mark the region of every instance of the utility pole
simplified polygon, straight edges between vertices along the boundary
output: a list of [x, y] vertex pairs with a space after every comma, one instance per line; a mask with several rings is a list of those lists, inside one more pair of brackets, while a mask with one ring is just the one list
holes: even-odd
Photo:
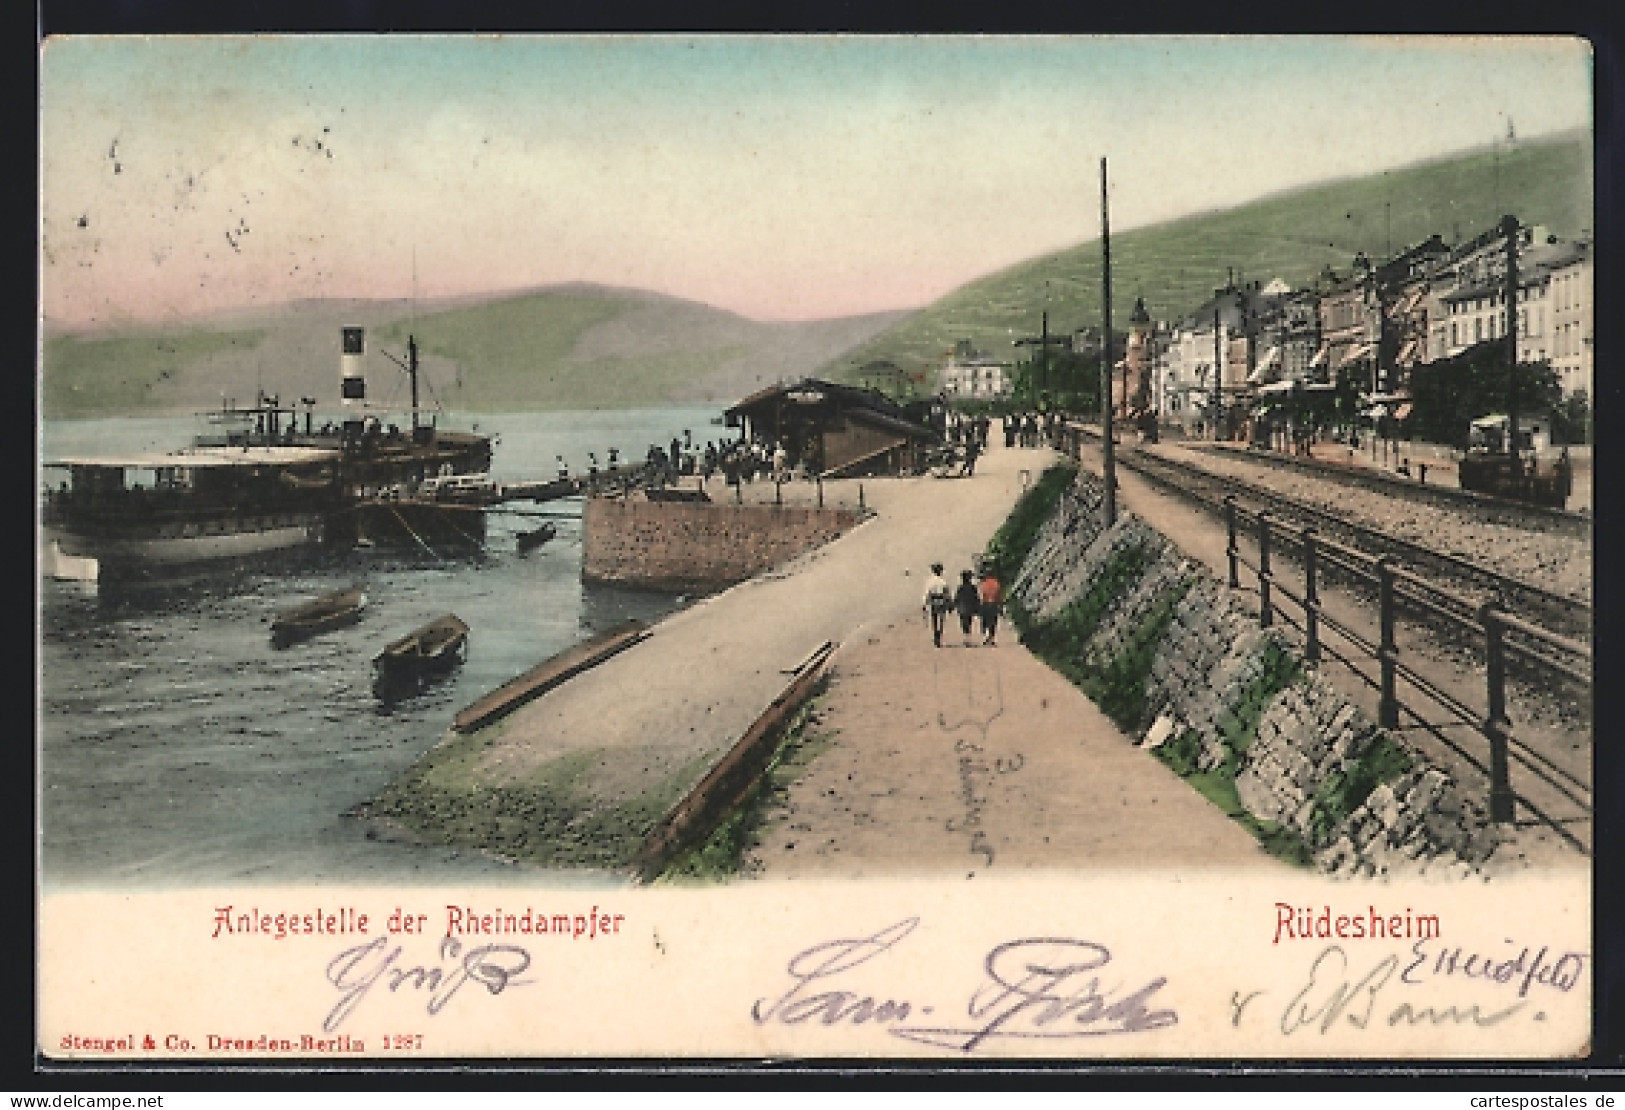
[[1112, 323], [1111, 268], [1107, 182], [1107, 159], [1102, 156], [1100, 164], [1101, 186], [1101, 219], [1103, 302], [1103, 331], [1100, 369], [1102, 422], [1102, 438], [1104, 491], [1104, 515], [1106, 528], [1110, 528], [1116, 522], [1114, 433], [1113, 428], [1111, 391], [1112, 383]]
[[1047, 387], [1047, 374], [1048, 350], [1053, 345], [1065, 346], [1070, 345], [1070, 340], [1063, 335], [1052, 339], [1048, 333], [1046, 310], [1042, 319], [1042, 334], [1038, 336], [1025, 336], [1015, 339], [1012, 344], [1017, 348], [1039, 346], [1041, 352], [1032, 360], [1035, 368], [1034, 379], [1035, 391], [1040, 392]]
[[1507, 346], [1508, 382], [1508, 425], [1507, 450], [1513, 475], [1518, 474], [1518, 322], [1517, 318], [1518, 264], [1517, 254], [1519, 225], [1516, 216], [1508, 215], [1503, 218], [1503, 230], [1506, 237], [1506, 280], [1504, 296], [1506, 319], [1505, 333]]
[[1212, 437], [1215, 442], [1220, 439], [1219, 428], [1222, 401], [1221, 386], [1223, 367], [1223, 361], [1221, 353], [1220, 322], [1220, 306], [1216, 300], [1213, 321], [1214, 349], [1214, 371], [1212, 401]]
[[1040, 396], [1047, 390], [1048, 378], [1048, 354], [1049, 344], [1048, 321], [1048, 314], [1047, 309], [1042, 312], [1041, 325], [1041, 358], [1039, 382]]

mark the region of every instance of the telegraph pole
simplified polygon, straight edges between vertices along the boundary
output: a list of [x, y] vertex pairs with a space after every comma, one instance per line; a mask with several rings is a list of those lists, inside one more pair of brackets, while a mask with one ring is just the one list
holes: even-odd
[[1047, 309], [1042, 312], [1041, 325], [1041, 358], [1039, 382], [1039, 391], [1041, 396], [1047, 390], [1048, 378], [1048, 351], [1049, 347], [1048, 314]]
[[1100, 369], [1101, 403], [1103, 418], [1102, 433], [1105, 526], [1110, 527], [1116, 522], [1114, 435], [1112, 413], [1112, 325], [1111, 264], [1107, 183], [1107, 159], [1102, 157], [1100, 163], [1101, 191], [1101, 221], [1103, 301], [1103, 332]]
[[1222, 384], [1223, 362], [1221, 350], [1220, 323], [1220, 306], [1216, 300], [1213, 321], [1214, 349], [1214, 372], [1212, 402], [1212, 437], [1215, 442], [1220, 439], [1219, 424], [1222, 407], [1222, 399], [1221, 388]]

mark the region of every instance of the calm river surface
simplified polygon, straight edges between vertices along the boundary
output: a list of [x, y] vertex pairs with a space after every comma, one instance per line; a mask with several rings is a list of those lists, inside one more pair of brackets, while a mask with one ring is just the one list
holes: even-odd
[[[657, 619], [680, 603], [671, 596], [582, 585], [579, 500], [541, 507], [559, 526], [558, 538], [526, 554], [517, 554], [514, 536], [541, 523], [533, 517], [493, 513], [484, 553], [456, 558], [377, 548], [301, 558], [285, 566], [218, 572], [174, 585], [109, 591], [46, 579], [41, 584], [39, 731], [43, 878], [48, 886], [144, 887], [230, 883], [604, 882], [602, 877], [516, 868], [468, 852], [376, 839], [345, 811], [370, 797], [438, 740], [459, 708], [528, 667], [607, 626], [629, 618]], [[506, 480], [552, 477], [561, 454], [573, 469], [585, 469], [589, 450], [603, 463], [611, 446], [632, 462], [687, 429], [699, 443], [724, 437], [713, 408], [490, 415], [453, 419], [451, 425], [497, 434], [493, 476]], [[371, 695], [370, 659], [385, 643], [447, 611], [471, 625], [467, 664], [416, 697], [386, 708]], [[198, 429], [186, 418], [48, 422], [43, 433], [44, 456], [179, 448]], [[365, 585], [369, 605], [361, 622], [278, 652], [269, 646], [269, 624], [277, 613], [312, 596], [353, 583]]]

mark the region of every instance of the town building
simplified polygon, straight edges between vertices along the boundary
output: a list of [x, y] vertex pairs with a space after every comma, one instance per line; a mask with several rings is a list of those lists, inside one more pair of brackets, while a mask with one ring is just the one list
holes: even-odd
[[1584, 390], [1588, 397], [1595, 398], [1594, 385], [1593, 347], [1594, 339], [1593, 261], [1590, 243], [1574, 243], [1568, 253], [1549, 264], [1550, 294], [1548, 298], [1551, 326], [1549, 336], [1548, 356], [1566, 394]]
[[778, 384], [756, 392], [724, 411], [726, 426], [740, 429], [743, 437], [786, 447], [791, 465], [804, 468], [807, 473], [827, 477], [916, 472], [921, 468], [924, 453], [938, 440], [937, 433], [911, 416], [908, 410], [878, 391], [808, 378], [792, 384]]
[[969, 399], [988, 400], [1009, 395], [1013, 390], [1014, 384], [1011, 365], [976, 349], [970, 340], [960, 340], [941, 373], [940, 382], [942, 393], [951, 399]]

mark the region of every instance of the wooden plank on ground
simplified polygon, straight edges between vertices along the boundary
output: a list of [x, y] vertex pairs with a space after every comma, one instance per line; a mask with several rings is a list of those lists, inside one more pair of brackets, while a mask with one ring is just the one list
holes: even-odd
[[454, 716], [452, 727], [458, 733], [467, 733], [482, 728], [576, 675], [595, 666], [650, 635], [645, 625], [638, 621], [628, 621], [553, 656], [481, 697]]

